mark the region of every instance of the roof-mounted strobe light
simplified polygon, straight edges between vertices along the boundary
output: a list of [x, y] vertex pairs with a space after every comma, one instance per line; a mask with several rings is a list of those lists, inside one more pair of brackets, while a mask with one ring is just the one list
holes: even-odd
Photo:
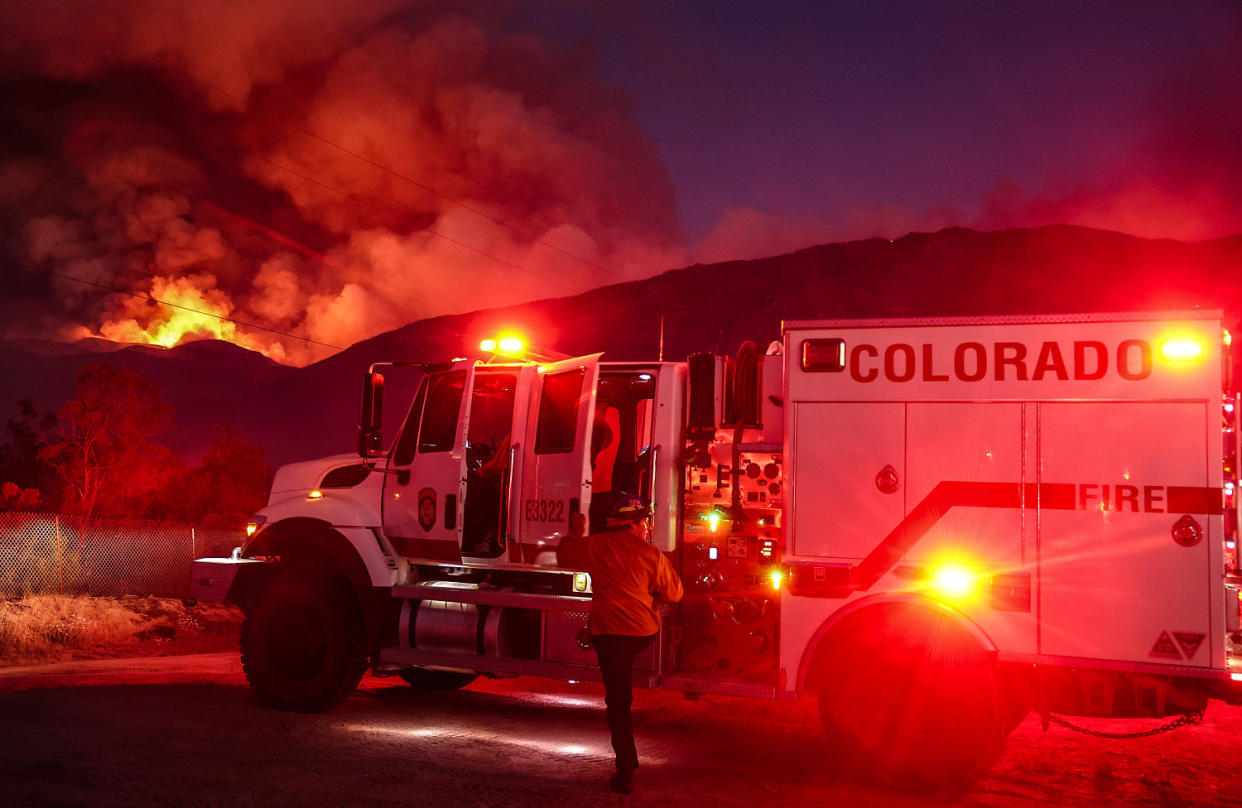
[[525, 351], [525, 343], [523, 339], [515, 335], [503, 335], [496, 338], [483, 339], [480, 343], [480, 348], [483, 352], [507, 356], [521, 356]]
[[570, 355], [531, 344], [523, 337], [517, 334], [509, 333], [481, 340], [479, 346], [482, 352], [491, 356], [486, 363], [501, 362], [552, 362], [570, 359]]
[[515, 354], [520, 354], [525, 347], [525, 344], [519, 336], [508, 335], [510, 336], [502, 336], [498, 339], [487, 339], [478, 344], [479, 350], [485, 351], [489, 354], [503, 354], [511, 356]]

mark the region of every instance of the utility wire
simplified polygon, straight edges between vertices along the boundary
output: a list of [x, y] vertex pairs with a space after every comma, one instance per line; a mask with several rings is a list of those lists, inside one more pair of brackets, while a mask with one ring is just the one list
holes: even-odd
[[344, 349], [337, 346], [287, 332], [238, 320], [221, 315], [162, 300], [149, 295], [120, 288], [112, 285], [99, 283], [52, 270], [43, 269], [14, 261], [9, 261], [16, 267], [38, 274], [48, 275], [90, 286], [95, 288], [144, 300], [158, 304], [205, 316], [237, 325], [276, 334], [339, 351]]
[[[334, 142], [315, 132], [293, 123], [284, 123], [287, 127], [352, 157], [387, 174], [487, 220], [533, 242], [580, 262], [585, 265], [618, 278], [623, 277], [620, 273], [546, 241], [474, 206], [450, 196], [428, 185]], [[196, 83], [244, 105], [246, 100], [206, 81], [190, 78]], [[454, 243], [485, 255], [489, 255], [460, 242], [448, 239]], [[277, 168], [302, 176], [289, 169], [264, 160]], [[516, 266], [509, 262], [498, 259], [511, 266]]]

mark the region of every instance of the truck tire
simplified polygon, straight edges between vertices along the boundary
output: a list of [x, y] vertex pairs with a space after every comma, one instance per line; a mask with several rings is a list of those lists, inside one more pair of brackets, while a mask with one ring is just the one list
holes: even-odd
[[878, 608], [848, 619], [830, 636], [824, 649], [818, 681], [819, 710], [833, 762], [844, 772], [867, 783], [914, 790], [937, 790], [962, 786], [997, 757], [1008, 730], [1008, 712], [993, 660], [982, 646], [948, 616], [920, 608]]
[[451, 671], [444, 671], [412, 668], [399, 671], [399, 675], [409, 684], [415, 688], [424, 690], [445, 691], [460, 689], [477, 679], [477, 674]]
[[354, 691], [368, 664], [366, 632], [362, 614], [347, 582], [340, 576], [292, 574], [281, 574], [259, 592], [247, 612], [241, 630], [241, 653], [244, 672], [252, 688], [263, 702], [276, 709], [300, 712], [320, 712], [332, 707]]

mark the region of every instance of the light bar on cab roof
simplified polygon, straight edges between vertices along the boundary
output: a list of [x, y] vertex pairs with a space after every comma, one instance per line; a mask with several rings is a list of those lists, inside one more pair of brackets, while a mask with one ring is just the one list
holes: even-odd
[[521, 355], [525, 349], [525, 343], [522, 338], [514, 335], [504, 335], [497, 338], [490, 338], [480, 341], [480, 349], [484, 352], [512, 356]]

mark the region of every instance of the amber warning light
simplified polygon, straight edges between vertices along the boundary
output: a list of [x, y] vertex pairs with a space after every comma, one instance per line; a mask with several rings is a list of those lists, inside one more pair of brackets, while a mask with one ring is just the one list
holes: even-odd
[[837, 338], [827, 339], [807, 339], [803, 341], [801, 348], [801, 365], [804, 370], [812, 372], [839, 372], [845, 369], [846, 349], [845, 340]]
[[1204, 355], [1204, 347], [1202, 342], [1193, 338], [1171, 338], [1160, 343], [1159, 350], [1161, 358], [1168, 361], [1185, 361], [1202, 359]]

